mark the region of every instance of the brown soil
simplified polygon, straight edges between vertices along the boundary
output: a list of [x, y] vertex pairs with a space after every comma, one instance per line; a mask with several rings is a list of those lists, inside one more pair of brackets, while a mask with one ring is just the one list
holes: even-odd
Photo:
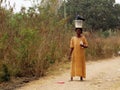
[[[63, 74], [57, 73], [57, 76], [55, 73], [52, 75], [48, 75], [45, 77], [38, 79], [40, 80], [33, 81], [29, 83], [28, 83], [23, 87], [15, 89], [18, 90], [120, 90], [120, 57], [116, 58], [109, 59], [103, 60], [101, 60], [94, 62], [91, 61], [87, 62], [87, 78], [82, 81], [79, 80], [79, 77], [75, 77], [73, 81], [69, 81], [70, 79], [70, 70], [69, 68], [70, 64], [67, 64], [66, 67], [57, 69], [57, 72], [63, 72], [61, 73]], [[53, 69], [56, 70], [56, 68]], [[68, 69], [63, 69], [66, 68]]]

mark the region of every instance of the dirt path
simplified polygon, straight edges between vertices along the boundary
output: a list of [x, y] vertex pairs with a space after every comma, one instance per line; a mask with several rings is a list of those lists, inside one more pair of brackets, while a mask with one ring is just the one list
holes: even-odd
[[[74, 81], [69, 81], [70, 76], [69, 74], [69, 70], [65, 70], [67, 71], [62, 74], [63, 75], [52, 76], [40, 79], [36, 81], [34, 81], [30, 83], [29, 83], [23, 87], [22, 87], [16, 90], [120, 90], [120, 58], [111, 58], [113, 59], [108, 59], [103, 61], [91, 62], [87, 62], [87, 78], [83, 81], [79, 81], [79, 78], [78, 77], [74, 78]], [[65, 84], [60, 84], [56, 83], [59, 81], [63, 81], [64, 83]]]

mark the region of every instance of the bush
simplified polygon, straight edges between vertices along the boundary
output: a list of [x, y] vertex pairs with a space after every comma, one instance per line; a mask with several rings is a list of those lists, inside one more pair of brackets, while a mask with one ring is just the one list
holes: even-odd
[[87, 52], [87, 59], [90, 60], [94, 60], [92, 59], [96, 60], [97, 59], [110, 58], [114, 56], [117, 56], [117, 52], [120, 51], [120, 45], [119, 47], [120, 43], [120, 40], [118, 35], [116, 35], [120, 33], [119, 32], [115, 34], [107, 36], [104, 37], [104, 33], [98, 32], [95, 33], [94, 31], [94, 34], [91, 35], [91, 37], [88, 37], [89, 47], [89, 49], [88, 47], [86, 54]]
[[[0, 9], [0, 13], [2, 13], [0, 19], [2, 23], [0, 25], [0, 66], [2, 65], [2, 67], [0, 67], [0, 76], [1, 81], [6, 81], [10, 80], [10, 76], [17, 77], [39, 77], [44, 75], [46, 71], [51, 65], [55, 63], [64, 62], [65, 58], [68, 57], [70, 50], [69, 45], [72, 35], [75, 35], [75, 31], [71, 31], [71, 27], [72, 26], [68, 25], [69, 26], [66, 30], [64, 27], [67, 21], [67, 20], [63, 19], [62, 20], [58, 14], [57, 16], [56, 9], [57, 8], [55, 8], [57, 4], [53, 3], [47, 3], [51, 5], [46, 5], [45, 7], [41, 6], [38, 7], [39, 11], [40, 9], [40, 14], [33, 11], [31, 12], [26, 13], [20, 12], [19, 14], [15, 14], [9, 11], [2, 9]], [[101, 32], [97, 31], [99, 32], [95, 32], [89, 33], [90, 32], [85, 32], [86, 38], [87, 38], [89, 43], [89, 47], [86, 51], [86, 54], [87, 60], [96, 60], [96, 59], [112, 57], [113, 55], [117, 55], [117, 52], [120, 51], [120, 41], [119, 36], [120, 32], [114, 33], [114, 35], [112, 35], [107, 32]], [[55, 1], [57, 2], [57, 0], [50, 0], [50, 2]]]
[[1, 69], [2, 72], [0, 74], [0, 82], [9, 81], [10, 79], [10, 74], [8, 70], [8, 68], [4, 63], [2, 66], [2, 71]]

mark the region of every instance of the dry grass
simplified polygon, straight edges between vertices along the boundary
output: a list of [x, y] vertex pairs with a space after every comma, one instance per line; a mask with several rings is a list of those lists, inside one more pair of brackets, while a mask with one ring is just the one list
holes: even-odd
[[[120, 32], [116, 32], [116, 34], [112, 35], [110, 35], [106, 37], [103, 36], [103, 32], [99, 32], [95, 33], [95, 32], [91, 35], [92, 36], [88, 38], [89, 46], [89, 48], [87, 50], [87, 59], [89, 60], [93, 60], [105, 58], [109, 58], [114, 56], [118, 56], [118, 51], [120, 51], [120, 45], [119, 47], [120, 43], [119, 35], [118, 35]], [[113, 33], [115, 33], [114, 31]]]
[[[67, 61], [68, 56], [70, 51], [69, 45], [71, 37], [76, 34], [70, 29], [72, 28], [64, 29], [64, 25], [66, 22], [66, 20], [62, 19], [57, 15], [53, 14], [57, 11], [52, 10], [52, 12], [50, 12], [51, 8], [55, 7], [51, 5], [53, 7], [48, 7], [44, 8], [41, 10], [42, 14], [30, 13], [24, 13], [14, 14], [10, 11], [8, 9], [8, 11], [0, 7], [0, 16], [1, 14], [0, 21], [0, 70], [0, 81], [2, 81], [1, 78], [4, 82], [6, 80], [2, 78], [4, 76], [9, 77], [7, 76], [18, 77], [39, 77], [45, 75], [46, 72], [48, 68], [56, 63]], [[94, 32], [90, 34], [91, 33], [87, 32], [85, 34], [87, 38], [89, 43], [89, 47], [86, 52], [87, 61], [88, 60], [94, 60], [102, 58], [107, 58], [112, 56], [116, 56], [118, 51], [120, 51], [120, 41], [119, 36], [120, 32], [114, 33], [114, 35], [109, 35], [105, 34], [102, 32]], [[8, 72], [4, 71], [2, 67], [4, 65], [5, 65]], [[35, 16], [32, 15], [35, 14]]]

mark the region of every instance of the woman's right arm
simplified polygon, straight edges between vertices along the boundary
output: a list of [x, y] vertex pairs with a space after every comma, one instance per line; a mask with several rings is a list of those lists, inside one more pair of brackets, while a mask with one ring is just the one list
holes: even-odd
[[71, 51], [70, 49], [69, 59], [70, 61], [74, 47], [74, 43], [73, 36], [70, 41], [70, 47]]
[[74, 48], [71, 48], [69, 58], [70, 61], [72, 54]]

